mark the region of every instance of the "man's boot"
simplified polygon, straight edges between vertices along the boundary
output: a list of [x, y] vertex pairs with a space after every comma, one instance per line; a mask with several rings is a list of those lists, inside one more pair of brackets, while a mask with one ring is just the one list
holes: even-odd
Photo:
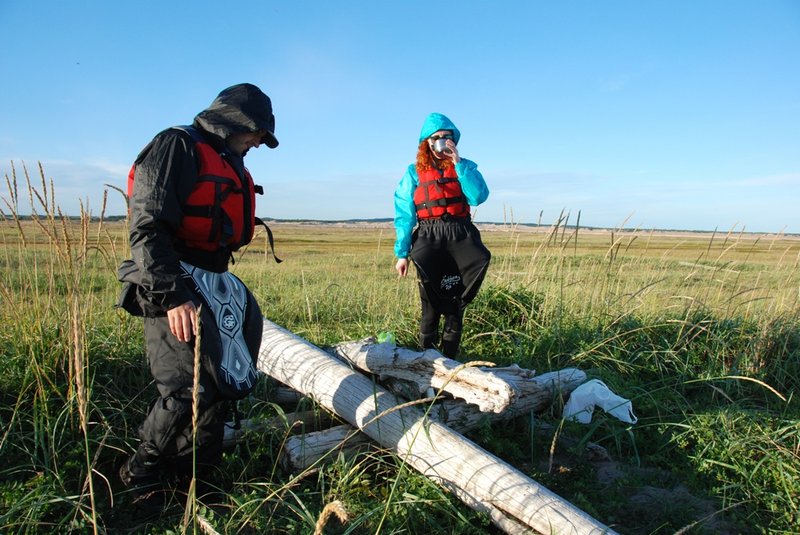
[[119, 476], [121, 480], [126, 487], [144, 487], [155, 486], [159, 481], [159, 464], [157, 456], [149, 454], [145, 446], [141, 445], [136, 452], [127, 459], [122, 465], [119, 470]]

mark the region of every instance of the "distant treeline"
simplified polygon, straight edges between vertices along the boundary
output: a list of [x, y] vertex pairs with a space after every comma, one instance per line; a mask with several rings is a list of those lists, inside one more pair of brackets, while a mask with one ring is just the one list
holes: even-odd
[[[392, 218], [352, 219], [327, 220], [309, 219], [283, 219], [263, 217], [261, 219], [266, 222], [309, 224], [385, 224], [394, 222]], [[651, 231], [658, 232], [674, 232], [704, 234], [715, 232], [724, 234], [726, 231], [714, 230], [692, 230], [673, 228], [632, 229], [601, 227], [596, 227], [581, 225], [577, 229], [594, 230], [605, 230], [623, 233], [638, 231], [643, 232]], [[779, 234], [785, 236], [795, 236], [800, 237], [800, 233], [786, 233], [743, 231], [735, 234]], [[534, 228], [549, 228], [553, 226], [534, 223], [514, 223], [515, 226]], [[102, 218], [108, 222], [124, 221], [126, 216], [122, 215], [113, 215]], [[480, 225], [496, 225], [500, 226], [509, 224], [504, 222], [482, 221], [474, 221]], [[33, 218], [29, 215], [18, 215], [17, 218], [22, 221], [27, 221]], [[575, 229], [576, 225], [562, 224], [559, 228], [566, 229]], [[70, 220], [80, 221], [81, 216], [64, 216]], [[95, 222], [101, 219], [93, 215], [90, 220]]]

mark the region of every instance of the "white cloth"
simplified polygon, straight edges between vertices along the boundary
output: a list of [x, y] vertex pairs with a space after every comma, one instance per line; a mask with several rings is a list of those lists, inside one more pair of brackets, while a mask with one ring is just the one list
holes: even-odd
[[632, 402], [615, 394], [600, 380], [593, 379], [577, 387], [571, 394], [563, 410], [563, 417], [585, 424], [590, 423], [595, 406], [599, 406], [606, 412], [626, 423], [635, 424], [638, 420], [633, 411]]

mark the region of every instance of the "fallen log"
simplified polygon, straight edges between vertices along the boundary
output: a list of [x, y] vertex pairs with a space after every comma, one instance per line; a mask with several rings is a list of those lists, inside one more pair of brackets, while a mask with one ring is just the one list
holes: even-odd
[[280, 463], [283, 468], [292, 471], [300, 471], [311, 467], [324, 459], [334, 460], [339, 454], [349, 459], [355, 454], [363, 450], [373, 442], [368, 436], [349, 424], [341, 424], [326, 429], [289, 437], [284, 442], [280, 456]]
[[266, 374], [312, 398], [385, 447], [392, 449], [404, 462], [451, 491], [470, 507], [488, 514], [499, 528], [515, 533], [526, 528], [542, 533], [577, 534], [614, 533], [610, 529], [567, 501], [548, 490], [503, 461], [495, 457], [446, 426], [426, 419], [422, 410], [414, 406], [397, 409], [397, 397], [319, 348], [265, 319], [258, 368]]
[[410, 382], [416, 385], [421, 394], [431, 388], [442, 391], [479, 407], [481, 412], [501, 413], [511, 403], [514, 393], [510, 384], [487, 369], [469, 366], [461, 362], [445, 357], [437, 351], [432, 349], [419, 352], [396, 346], [392, 343], [375, 344], [368, 341], [342, 343], [333, 348], [333, 354], [350, 362], [358, 368], [381, 377], [390, 377]]
[[[316, 411], [304, 411], [266, 420], [241, 420], [237, 428], [234, 422], [228, 422], [225, 427], [224, 444], [225, 449], [233, 448], [247, 433], [256, 432], [269, 428], [291, 432], [296, 428], [296, 433], [286, 438], [280, 456], [280, 461], [285, 470], [296, 471], [304, 470], [333, 455], [349, 457], [363, 450], [372, 442], [370, 438], [349, 424], [330, 426], [332, 420], [327, 414]], [[508, 367], [491, 369], [492, 373], [501, 376], [522, 393], [516, 395], [508, 409], [502, 413], [490, 417], [492, 422], [502, 422], [530, 412], [538, 412], [550, 404], [548, 398], [569, 393], [586, 380], [586, 375], [582, 370], [569, 368], [536, 376], [533, 371], [514, 365]], [[475, 428], [488, 417], [475, 407], [453, 400], [442, 400], [428, 414], [433, 419], [463, 433]], [[278, 386], [270, 394], [270, 400], [290, 405], [296, 404], [304, 395], [286, 386]], [[589, 442], [584, 447], [587, 458], [591, 460], [611, 460], [607, 450], [599, 445]], [[560, 433], [556, 441], [559, 447], [566, 449], [575, 447], [579, 442]], [[535, 429], [537, 433], [553, 434], [554, 430], [550, 424], [537, 422]]]
[[226, 422], [223, 437], [223, 448], [229, 449], [235, 446], [242, 438], [244, 434], [261, 431], [266, 429], [281, 430], [290, 433], [294, 432], [307, 434], [314, 433], [323, 428], [329, 427], [334, 423], [334, 419], [328, 413], [321, 411], [301, 411], [259, 420], [245, 419], [238, 421]]
[[[495, 385], [501, 382], [512, 392], [509, 403], [501, 412], [500, 418], [507, 419], [532, 411], [540, 411], [547, 407], [556, 396], [568, 394], [587, 379], [585, 372], [572, 368], [536, 375], [534, 371], [514, 365], [500, 368], [469, 368], [457, 369], [464, 364], [446, 358], [434, 350], [417, 352], [386, 343], [376, 344], [367, 340], [336, 345], [332, 351], [334, 355], [365, 371], [422, 386], [418, 391], [419, 395], [427, 391], [423, 385], [442, 382], [429, 376], [440, 372], [435, 368], [446, 369], [452, 377], [451, 382], [457, 382], [461, 391], [469, 389], [471, 385], [476, 385], [473, 389], [482, 389], [485, 379]], [[436, 409], [438, 422], [449, 424], [455, 424], [460, 431], [475, 428], [485, 417], [472, 406], [450, 400], [445, 400]], [[388, 363], [396, 360], [415, 363], [413, 372], [409, 366], [398, 371], [393, 369]], [[481, 375], [472, 375], [469, 381], [460, 381], [461, 374], [480, 370]], [[416, 365], [422, 361], [432, 361], [424, 366]], [[465, 396], [455, 396], [464, 399], [471, 394], [466, 392]], [[443, 392], [453, 393], [444, 387]], [[472, 394], [473, 399], [479, 394]], [[394, 359], [395, 354], [400, 358]]]
[[[548, 373], [526, 379], [527, 385], [521, 389], [524, 393], [514, 397], [510, 406], [503, 413], [488, 415], [473, 405], [467, 405], [461, 401], [449, 399], [436, 403], [427, 412], [430, 418], [461, 433], [467, 432], [480, 426], [486, 418], [490, 418], [492, 422], [505, 421], [524, 414], [541, 411], [550, 405], [554, 396], [571, 392], [574, 388], [586, 381], [586, 373], [578, 369], [570, 368]], [[344, 425], [329, 430], [306, 433], [287, 438], [282, 456], [282, 461], [286, 467], [300, 469], [309, 467], [328, 455], [332, 451], [340, 452], [346, 455], [359, 451], [368, 438], [350, 426]], [[512, 375], [526, 375], [513, 370]], [[337, 438], [344, 443], [336, 443]], [[426, 405], [434, 400], [427, 400]]]
[[296, 406], [304, 396], [302, 394], [284, 385], [274, 385], [269, 392], [268, 395], [269, 400], [283, 406]]

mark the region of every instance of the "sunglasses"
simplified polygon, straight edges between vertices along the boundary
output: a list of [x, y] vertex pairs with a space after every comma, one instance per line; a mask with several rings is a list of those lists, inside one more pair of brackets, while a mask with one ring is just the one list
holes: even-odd
[[441, 139], [445, 139], [452, 140], [453, 136], [449, 134], [444, 134], [446, 135], [434, 135], [430, 136], [430, 139], [435, 141]]

